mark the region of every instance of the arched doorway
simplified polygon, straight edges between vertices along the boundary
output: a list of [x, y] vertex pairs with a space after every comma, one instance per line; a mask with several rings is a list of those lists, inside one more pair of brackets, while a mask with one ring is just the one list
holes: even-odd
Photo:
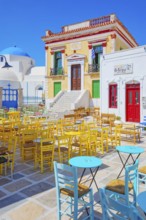
[[127, 83], [126, 86], [126, 121], [129, 122], [140, 122], [140, 83], [136, 81], [135, 81], [131, 83]]
[[36, 93], [35, 91], [35, 95], [36, 103], [42, 102], [42, 97], [43, 99], [42, 95], [43, 97], [43, 86], [41, 85], [37, 85], [35, 89]]

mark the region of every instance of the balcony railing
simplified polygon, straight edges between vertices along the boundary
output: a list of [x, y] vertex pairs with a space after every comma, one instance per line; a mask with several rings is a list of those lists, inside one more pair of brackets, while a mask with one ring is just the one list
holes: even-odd
[[50, 68], [50, 75], [54, 76], [55, 75], [64, 75], [64, 71], [62, 67], [58, 68]]
[[99, 64], [89, 64], [88, 67], [88, 72], [91, 73], [99, 72], [100, 71], [100, 67]]
[[105, 23], [110, 21], [110, 14], [109, 16], [105, 16], [98, 18], [90, 20], [90, 26], [100, 24]]

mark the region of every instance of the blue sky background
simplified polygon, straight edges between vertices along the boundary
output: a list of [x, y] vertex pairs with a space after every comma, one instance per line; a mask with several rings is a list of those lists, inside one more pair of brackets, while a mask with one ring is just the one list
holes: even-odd
[[146, 0], [98, 0], [56, 0], [0, 0], [0, 51], [4, 49], [15, 45], [21, 48], [26, 52], [33, 58], [35, 59], [37, 67], [45, 64], [45, 55], [44, 44], [40, 37], [45, 36], [45, 31], [50, 30], [54, 32], [60, 32], [62, 26], [83, 21], [86, 20], [115, 13], [122, 23], [127, 27], [130, 32], [135, 38], [139, 45], [143, 45], [146, 44]]

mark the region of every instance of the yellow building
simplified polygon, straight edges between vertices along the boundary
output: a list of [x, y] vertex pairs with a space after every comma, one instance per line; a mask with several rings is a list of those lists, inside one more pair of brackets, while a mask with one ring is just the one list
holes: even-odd
[[46, 36], [41, 37], [45, 44], [47, 77], [46, 78], [47, 85], [46, 96], [47, 99], [53, 99], [60, 90], [64, 91], [65, 90], [69, 91], [76, 90], [88, 90], [90, 99], [90, 105], [96, 106], [100, 106], [100, 56], [108, 53], [112, 53], [115, 51], [135, 47], [138, 45], [134, 38], [129, 32], [125, 26], [119, 21], [115, 14], [110, 15], [101, 17], [90, 20], [84, 21], [79, 23], [67, 25], [62, 27], [62, 31], [58, 33], [52, 33], [50, 30], [46, 31]]

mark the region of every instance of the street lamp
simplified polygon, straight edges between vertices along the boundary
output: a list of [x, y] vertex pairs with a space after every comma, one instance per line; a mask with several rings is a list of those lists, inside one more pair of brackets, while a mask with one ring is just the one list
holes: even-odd
[[4, 58], [5, 62], [5, 65], [1, 68], [8, 68], [12, 67], [12, 66], [8, 64], [6, 57], [4, 55], [0, 55], [0, 57]]

